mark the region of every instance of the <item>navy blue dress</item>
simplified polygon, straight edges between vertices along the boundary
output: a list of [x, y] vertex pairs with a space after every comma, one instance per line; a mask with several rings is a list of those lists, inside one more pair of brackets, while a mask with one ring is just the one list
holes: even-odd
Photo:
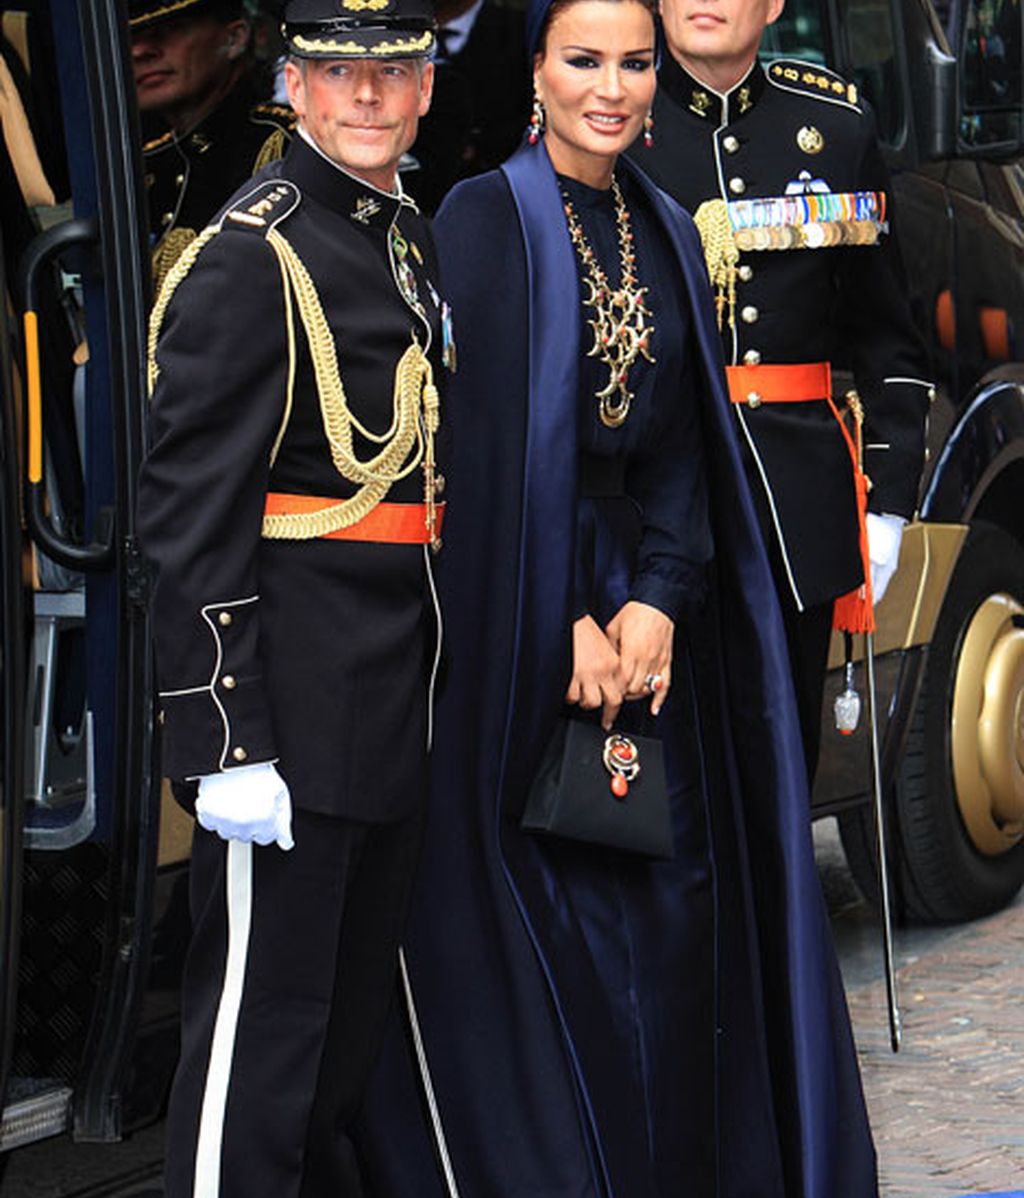
[[[435, 724], [430, 812], [404, 956], [402, 1001], [367, 1101], [362, 1153], [374, 1198], [674, 1198], [876, 1198], [875, 1165], [843, 995], [813, 861], [806, 778], [778, 605], [739, 457], [699, 240], [688, 217], [624, 161], [618, 168], [638, 239], [641, 281], [650, 287], [656, 363], [637, 368], [635, 408], [617, 431], [598, 426], [577, 263], [556, 178], [542, 143], [450, 193], [435, 223], [444, 290], [455, 310], [460, 366], [446, 401], [454, 443], [439, 586], [447, 631], [446, 677]], [[603, 623], [631, 596], [677, 613], [677, 651], [669, 700], [658, 718], [672, 797], [676, 858], [655, 863], [523, 833], [518, 825], [530, 783], [562, 709], [572, 665], [572, 624], [583, 609]], [[608, 220], [580, 194], [577, 207], [597, 245]], [[588, 494], [591, 479], [619, 472], [622, 493]], [[706, 574], [710, 601], [698, 605]]]
[[[638, 281], [643, 285], [652, 333], [650, 344], [651, 361], [640, 354], [630, 368], [628, 385], [634, 396], [624, 423], [610, 428], [601, 421], [596, 393], [607, 384], [609, 372], [598, 356], [589, 354], [595, 338], [588, 322], [592, 309], [582, 308], [578, 440], [581, 459], [576, 552], [576, 617], [589, 612], [603, 627], [628, 598], [650, 604], [675, 620], [699, 602], [705, 587], [704, 572], [712, 551], [695, 379], [688, 377], [689, 306], [678, 271], [673, 269], [670, 245], [653, 218], [642, 193], [626, 175], [621, 184], [631, 223]], [[613, 287], [619, 286], [621, 277], [614, 197], [610, 189], [595, 189], [575, 180], [559, 177], [560, 190], [572, 203], [588, 241]], [[613, 525], [620, 552], [603, 543], [598, 531], [605, 525]], [[577, 254], [582, 299], [584, 271]]]

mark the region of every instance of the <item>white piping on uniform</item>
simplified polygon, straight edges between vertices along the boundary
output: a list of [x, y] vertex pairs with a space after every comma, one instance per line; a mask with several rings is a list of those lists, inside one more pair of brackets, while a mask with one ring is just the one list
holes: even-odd
[[193, 1198], [219, 1198], [224, 1120], [239, 1015], [244, 985], [251, 924], [253, 847], [251, 843], [230, 840], [227, 845], [226, 868], [226, 892], [228, 927], [228, 940], [224, 982], [216, 1016], [202, 1104], [194, 1174]]
[[426, 572], [437, 624], [437, 632], [434, 655], [428, 688], [427, 725], [427, 751], [431, 750], [433, 734], [434, 714], [434, 692], [441, 659], [443, 636], [443, 621], [441, 608], [432, 571], [430, 547], [425, 545], [423, 549]]
[[883, 384], [893, 384], [900, 383], [917, 385], [929, 388], [935, 385], [930, 381], [912, 377], [900, 376], [888, 376], [883, 379]]
[[769, 506], [782, 560], [790, 587], [798, 612], [804, 612], [805, 606], [799, 592], [789, 559], [785, 539], [769, 481], [755, 443], [746, 423], [742, 409], [742, 405], [736, 404], [734, 408], [760, 475]]
[[220, 715], [224, 731], [224, 739], [218, 768], [223, 771], [230, 743], [230, 722], [226, 711], [217, 694], [216, 687], [223, 659], [223, 647], [220, 634], [210, 614], [212, 610], [245, 605], [258, 602], [258, 594], [247, 598], [225, 602], [207, 604], [200, 609], [201, 616], [210, 628], [216, 644], [216, 655], [213, 673], [207, 688], [208, 692]]
[[408, 1017], [424, 1093], [427, 1103], [436, 1146], [444, 1174], [449, 1198], [459, 1198], [459, 1193], [430, 1073], [425, 1047], [422, 1038], [404, 951], [400, 946], [399, 951], [399, 965]]

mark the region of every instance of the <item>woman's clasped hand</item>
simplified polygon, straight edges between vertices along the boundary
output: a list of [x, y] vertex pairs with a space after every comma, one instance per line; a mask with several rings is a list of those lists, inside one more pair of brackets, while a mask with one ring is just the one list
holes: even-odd
[[665, 702], [670, 685], [674, 622], [657, 608], [639, 601], [628, 601], [603, 630], [589, 614], [576, 619], [573, 628], [573, 672], [566, 694], [566, 702], [590, 710], [602, 708], [602, 726], [610, 731], [624, 701], [651, 696], [650, 713], [656, 716]]

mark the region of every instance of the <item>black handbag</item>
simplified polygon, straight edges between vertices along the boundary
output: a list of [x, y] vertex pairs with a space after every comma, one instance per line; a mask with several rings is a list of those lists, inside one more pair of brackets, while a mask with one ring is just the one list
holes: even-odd
[[662, 744], [658, 739], [605, 731], [599, 724], [564, 717], [546, 748], [527, 799], [520, 825], [524, 831], [566, 838], [609, 847], [655, 859], [671, 859], [674, 855], [673, 834]]

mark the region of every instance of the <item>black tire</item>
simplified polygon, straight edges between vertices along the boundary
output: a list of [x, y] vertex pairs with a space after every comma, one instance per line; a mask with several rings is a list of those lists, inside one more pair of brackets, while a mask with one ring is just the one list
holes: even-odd
[[[955, 568], [930, 647], [922, 686], [910, 723], [905, 753], [889, 797], [887, 830], [895, 912], [900, 919], [929, 923], [963, 922], [990, 913], [1008, 904], [1024, 882], [1024, 839], [1003, 826], [977, 829], [978, 787], [960, 788], [971, 793], [958, 794], [954, 774], [952, 711], [957, 682], [975, 659], [974, 649], [986, 614], [1006, 610], [998, 641], [1001, 651], [1024, 656], [1024, 634], [1011, 614], [1014, 600], [1024, 612], [1024, 549], [1012, 536], [996, 526], [980, 523], [972, 525]], [[840, 817], [840, 833], [852, 874], [865, 895], [876, 903], [877, 889], [872, 810], [861, 808]], [[960, 736], [956, 743], [959, 762], [970, 759], [978, 738]], [[1021, 729], [1005, 733], [1009, 744], [1015, 734], [1019, 758]], [[975, 629], [967, 655], [964, 646], [970, 629]], [[964, 810], [970, 811], [974, 830], [965, 821]]]

